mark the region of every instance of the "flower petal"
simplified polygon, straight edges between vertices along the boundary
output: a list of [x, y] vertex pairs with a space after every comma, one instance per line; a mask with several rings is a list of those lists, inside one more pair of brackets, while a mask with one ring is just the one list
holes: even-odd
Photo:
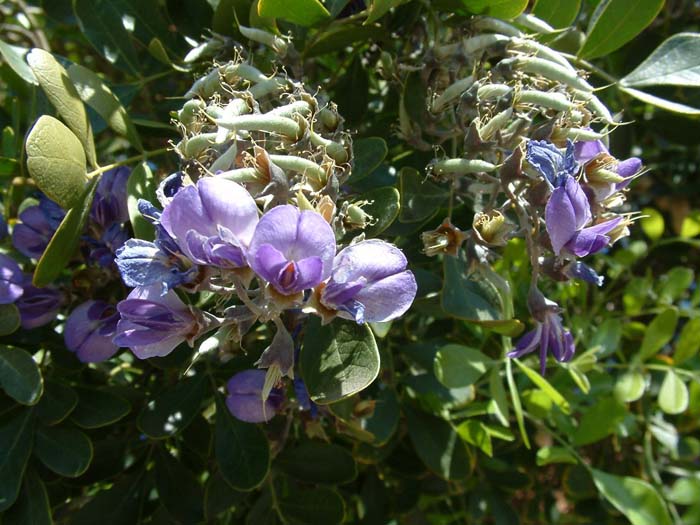
[[554, 253], [558, 255], [563, 247], [575, 234], [577, 230], [577, 223], [575, 211], [565, 187], [559, 187], [554, 189], [546, 205], [545, 212], [545, 218], [546, 228], [549, 235]]

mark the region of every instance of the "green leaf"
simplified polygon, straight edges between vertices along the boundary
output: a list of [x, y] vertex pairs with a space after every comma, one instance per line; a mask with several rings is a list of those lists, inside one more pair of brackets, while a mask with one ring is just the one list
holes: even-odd
[[155, 481], [159, 500], [164, 506], [170, 515], [179, 523], [200, 523], [203, 518], [203, 503], [204, 493], [194, 474], [168, 452], [159, 447], [155, 456]]
[[68, 69], [68, 74], [81, 99], [96, 111], [115, 132], [127, 138], [136, 149], [143, 150], [138, 133], [127, 112], [117, 97], [101, 79], [98, 75], [88, 69], [74, 63]]
[[568, 414], [570, 413], [570, 406], [567, 400], [543, 377], [537, 372], [520, 362], [519, 360], [515, 359], [516, 364], [534, 384], [538, 386], [552, 401], [556, 405], [561, 409], [563, 413]]
[[700, 87], [700, 34], [694, 33], [678, 33], [667, 39], [648, 56], [637, 68], [620, 80], [620, 85], [627, 87], [637, 87], [667, 85], [694, 87]]
[[141, 475], [134, 475], [120, 478], [108, 489], [102, 490], [92, 497], [89, 502], [71, 515], [71, 525], [93, 525], [97, 523], [101, 525], [132, 525], [139, 522], [139, 501], [142, 488]]
[[34, 85], [38, 85], [38, 82], [31, 69], [25, 61], [25, 56], [29, 50], [22, 47], [12, 45], [0, 40], [0, 53], [10, 68], [26, 82]]
[[0, 512], [7, 510], [17, 498], [28, 459], [32, 448], [34, 427], [31, 409], [24, 409], [0, 420]]
[[645, 92], [637, 89], [621, 87], [620, 90], [646, 103], [659, 107], [668, 111], [674, 112], [686, 115], [700, 115], [700, 109], [676, 102], [665, 99]]
[[[338, 52], [349, 46], [359, 42], [365, 43], [382, 39], [386, 34], [384, 29], [376, 25], [366, 26], [350, 25], [342, 21], [338, 21], [330, 25], [317, 35], [306, 47], [303, 54], [304, 58], [311, 58], [330, 53]], [[369, 139], [359, 139], [358, 142], [373, 139], [377, 137], [372, 137]], [[353, 150], [357, 155], [357, 149]], [[352, 181], [355, 182], [354, 174]]]
[[566, 28], [572, 24], [577, 17], [581, 6], [581, 0], [536, 0], [535, 4], [532, 9], [532, 14], [548, 23], [555, 28]]
[[679, 266], [673, 268], [662, 277], [662, 283], [659, 293], [659, 302], [672, 303], [679, 299], [683, 294], [692, 284], [694, 280], [694, 274], [693, 269]]
[[285, 448], [275, 459], [274, 465], [290, 476], [303, 482], [326, 484], [334, 485], [347, 483], [355, 479], [357, 475], [357, 467], [351, 453], [343, 447], [333, 444], [328, 444], [315, 441], [306, 441], [293, 448]]
[[536, 464], [539, 466], [544, 466], [556, 463], [565, 463], [574, 464], [579, 463], [573, 454], [563, 447], [546, 446], [539, 449], [536, 456]]
[[489, 358], [479, 351], [469, 347], [456, 344], [449, 344], [439, 349], [435, 357], [434, 366], [434, 373], [438, 380], [444, 385], [449, 388], [456, 388], [468, 386], [474, 384], [486, 371], [491, 362]]
[[391, 388], [385, 388], [380, 391], [375, 400], [375, 406], [372, 415], [366, 419], [362, 419], [363, 425], [363, 429], [371, 433], [374, 437], [373, 446], [378, 447], [382, 446], [389, 441], [396, 431], [400, 420], [400, 410], [397, 393]]
[[490, 457], [493, 455], [493, 448], [490, 434], [482, 423], [474, 419], [469, 419], [460, 424], [456, 430], [460, 437], [465, 441], [477, 447]]
[[362, 195], [362, 200], [369, 203], [362, 207], [366, 213], [373, 217], [374, 221], [364, 229], [364, 233], [367, 238], [375, 237], [381, 233], [392, 224], [399, 214], [400, 206], [400, 199], [398, 190], [393, 187], [382, 187], [368, 191]]
[[345, 119], [347, 125], [355, 126], [360, 124], [365, 121], [365, 117], [368, 109], [369, 97], [369, 75], [367, 70], [363, 64], [360, 54], [358, 53], [334, 85], [335, 93], [335, 100], [341, 113]]
[[7, 394], [18, 402], [25, 405], [33, 405], [38, 402], [43, 392], [43, 380], [38, 367], [31, 355], [25, 350], [9, 346], [0, 345], [0, 386]]
[[126, 399], [110, 392], [101, 390], [84, 388], [77, 388], [79, 401], [70, 418], [74, 423], [83, 428], [88, 429], [98, 428], [112, 424], [126, 416], [131, 411], [131, 405]]
[[77, 248], [89, 216], [92, 202], [99, 178], [95, 177], [83, 192], [78, 203], [69, 210], [51, 239], [36, 267], [33, 278], [33, 284], [37, 287], [44, 287], [56, 279], [67, 265]]
[[689, 239], [694, 237], [700, 234], [700, 211], [694, 210], [687, 214], [684, 218], [681, 227], [680, 236], [685, 239]]
[[665, 225], [663, 215], [656, 209], [647, 207], [647, 208], [642, 209], [642, 217], [640, 220], [640, 224], [643, 231], [650, 239], [657, 240], [663, 236]]
[[247, 491], [254, 489], [264, 481], [270, 468], [270, 452], [268, 439], [263, 431], [256, 425], [240, 421], [232, 416], [221, 399], [217, 398], [215, 441], [215, 455], [221, 474], [232, 487], [238, 490]]
[[180, 432], [189, 425], [200, 411], [206, 388], [206, 377], [203, 373], [180, 381], [174, 386], [167, 389], [150, 400], [139, 416], [137, 422], [138, 428], [151, 438], [158, 439], [170, 437]]
[[462, 441], [451, 425], [445, 421], [418, 410], [408, 405], [403, 406], [407, 421], [409, 436], [419, 457], [429, 469], [445, 479], [451, 480], [464, 479], [468, 474], [469, 461], [467, 452]]
[[30, 470], [25, 476], [21, 491], [16, 502], [8, 512], [3, 517], [3, 523], [6, 525], [52, 525], [53, 523], [48, 496], [45, 485], [36, 472]]
[[314, 316], [308, 321], [300, 357], [301, 373], [312, 400], [320, 404], [332, 403], [353, 395], [370, 385], [378, 375], [380, 362], [378, 349], [372, 333], [368, 326], [345, 320], [337, 319], [330, 324], [322, 326], [319, 318]]
[[507, 401], [506, 394], [500, 375], [500, 371], [498, 367], [493, 367], [489, 376], [489, 393], [491, 400], [490, 412], [494, 414], [504, 426], [509, 426], [509, 406]]
[[146, 162], [142, 162], [133, 169], [129, 177], [127, 184], [127, 204], [130, 221], [134, 230], [135, 237], [140, 239], [151, 240], [155, 238], [155, 233], [154, 226], [146, 219], [141, 215], [138, 209], [138, 199], [144, 199], [154, 203], [156, 198], [156, 180], [150, 168]]
[[518, 16], [527, 8], [528, 0], [460, 0], [466, 9], [475, 14], [487, 15], [503, 19], [512, 19]]
[[70, 387], [50, 380], [45, 383], [44, 393], [39, 402], [36, 408], [37, 417], [46, 425], [55, 425], [66, 419], [74, 409], [78, 402], [78, 397], [75, 391]]
[[668, 370], [662, 383], [659, 393], [658, 402], [660, 407], [665, 413], [674, 415], [682, 413], [688, 408], [689, 400], [689, 393], [686, 385], [673, 370]]
[[388, 148], [384, 139], [377, 137], [370, 137], [357, 140], [353, 144], [353, 163], [351, 175], [348, 181], [349, 185], [355, 183], [369, 176], [384, 160], [388, 152]]
[[329, 19], [330, 15], [322, 3], [317, 0], [259, 0], [258, 5], [258, 13], [261, 17], [280, 18], [302, 26], [310, 26]]
[[28, 135], [26, 143], [27, 159], [27, 166], [30, 174], [41, 191], [64, 208], [69, 209], [76, 205], [84, 191], [85, 184], [88, 180], [86, 170], [86, 160], [84, 150], [77, 137], [62, 123], [53, 117], [45, 115], [38, 119]]
[[368, 9], [368, 16], [364, 24], [370, 24], [375, 22], [387, 13], [390, 9], [399, 5], [407, 0], [372, 0]]
[[84, 105], [67, 72], [50, 53], [44, 50], [34, 48], [27, 56], [27, 61], [49, 101], [53, 104], [68, 127], [75, 135], [81, 143], [90, 166], [97, 167], [95, 147], [90, 122]]
[[206, 483], [204, 498], [204, 506], [206, 519], [211, 522], [221, 513], [239, 504], [247, 495], [247, 493], [235, 490], [231, 487], [218, 470], [211, 474]]
[[632, 525], [671, 525], [672, 521], [663, 500], [657, 491], [648, 483], [640, 479], [631, 477], [623, 477], [609, 474], [596, 469], [591, 469], [591, 473], [594, 483], [601, 494], [616, 508], [629, 519]]
[[13, 304], [2, 304], [0, 307], [0, 336], [4, 336], [12, 334], [20, 327], [21, 319], [18, 308]]
[[643, 374], [637, 370], [633, 370], [626, 373], [619, 378], [616, 383], [614, 389], [615, 398], [622, 402], [634, 402], [641, 398], [645, 390], [645, 378]]
[[441, 305], [444, 311], [453, 316], [463, 319], [475, 321], [500, 321], [502, 305], [498, 291], [492, 283], [476, 273], [466, 274], [468, 267], [465, 260], [457, 257], [445, 256], [443, 263], [444, 276], [441, 297]]
[[614, 398], [604, 398], [588, 409], [584, 414], [573, 436], [573, 441], [576, 446], [581, 446], [590, 444], [600, 440], [615, 432], [618, 424], [622, 421], [627, 414], [626, 408]]
[[588, 59], [604, 56], [619, 48], [642, 32], [656, 17], [663, 6], [665, 0], [639, 0], [635, 2], [634, 9], [631, 9], [628, 0], [603, 0], [591, 19], [584, 44], [579, 52], [579, 56]]
[[[343, 522], [345, 514], [345, 506], [343, 498], [334, 490], [328, 487], [306, 488], [301, 488], [292, 483], [286, 483], [281, 487], [277, 489], [278, 505], [279, 511], [289, 525], [339, 525]], [[279, 483], [275, 485], [283, 485]]]
[[400, 181], [401, 209], [399, 218], [401, 222], [409, 223], [425, 221], [436, 214], [442, 206], [446, 205], [449, 198], [449, 192], [448, 190], [428, 181], [415, 169], [405, 167], [399, 173]]
[[73, 426], [61, 426], [45, 427], [37, 428], [34, 453], [47, 468], [64, 477], [78, 477], [86, 471], [92, 459], [93, 453], [92, 443], [88, 436]]
[[676, 480], [667, 495], [668, 500], [679, 505], [692, 505], [700, 501], [700, 479], [696, 478], [681, 478]]
[[639, 359], [645, 360], [653, 356], [668, 343], [669, 343], [675, 333], [678, 320], [678, 311], [674, 308], [668, 308], [654, 318], [646, 329], [639, 353]]
[[676, 364], [680, 364], [695, 356], [700, 348], [700, 316], [689, 320], [683, 327], [675, 345], [673, 357]]

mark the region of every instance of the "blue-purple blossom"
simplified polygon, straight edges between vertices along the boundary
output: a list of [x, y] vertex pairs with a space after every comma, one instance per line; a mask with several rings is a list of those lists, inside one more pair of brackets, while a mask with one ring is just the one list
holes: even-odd
[[23, 273], [16, 261], [6, 255], [0, 254], [0, 304], [11, 304], [21, 297], [24, 292], [23, 284], [25, 280]]
[[606, 234], [615, 228], [621, 221], [620, 217], [586, 227], [591, 220], [591, 214], [589, 202], [580, 184], [571, 176], [566, 176], [560, 186], [555, 187], [547, 203], [545, 210], [545, 225], [551, 241], [553, 251], [557, 256], [564, 249], [578, 257], [582, 257], [599, 251], [610, 243], [610, 239]]
[[411, 305], [417, 292], [417, 285], [414, 275], [407, 268], [407, 260], [401, 250], [386, 242], [379, 240], [367, 240], [352, 245], [344, 249], [335, 257], [331, 277], [321, 290], [320, 299], [323, 306], [338, 312], [338, 316], [358, 322], [382, 322], [392, 320], [404, 314]]
[[87, 240], [90, 247], [89, 258], [102, 267], [109, 267], [115, 260], [115, 255], [129, 238], [129, 234], [122, 224], [118, 223], [114, 223], [101, 234], [99, 239], [88, 238]]
[[601, 287], [604, 281], [604, 277], [597, 274], [594, 269], [582, 262], [578, 261], [572, 261], [563, 268], [563, 273], [568, 277], [582, 280]]
[[12, 244], [21, 253], [30, 258], [39, 259], [42, 255], [65, 215], [64, 211], [59, 205], [42, 195], [37, 205], [27, 207], [17, 216], [20, 222], [14, 226], [12, 234]]
[[258, 220], [258, 210], [254, 200], [243, 187], [234, 182], [215, 177], [206, 177], [199, 180], [196, 186], [187, 186], [178, 191], [165, 208], [160, 219], [161, 224], [186, 256], [195, 263], [223, 268], [238, 268], [246, 266], [245, 251], [251, 239]]
[[328, 278], [331, 272], [336, 246], [333, 230], [321, 215], [313, 211], [301, 211], [292, 205], [283, 205], [271, 209], [260, 219], [249, 247], [248, 260], [250, 267], [279, 293], [285, 295], [291, 295], [313, 287]]
[[105, 230], [114, 224], [121, 224], [129, 220], [127, 204], [127, 184], [131, 171], [129, 167], [120, 167], [107, 171], [101, 176], [96, 189], [95, 194], [90, 213], [91, 220]]
[[553, 187], [558, 187], [562, 184], [567, 175], [574, 175], [579, 168], [574, 155], [574, 144], [568, 139], [564, 153], [552, 143], [545, 141], [530, 140], [527, 144], [526, 149], [526, 159], [530, 165], [536, 169], [546, 180]]
[[161, 285], [155, 284], [150, 286], [134, 288], [126, 299], [118, 303], [117, 308], [121, 318], [118, 323], [116, 335], [113, 340], [116, 345], [130, 348], [139, 359], [168, 355], [182, 342], [193, 339], [198, 333], [200, 328], [198, 318], [190, 307], [186, 306], [172, 290], [161, 296]]
[[83, 303], [73, 310], [67, 320], [64, 329], [64, 340], [67, 348], [76, 354], [77, 358], [83, 363], [100, 362], [109, 359], [118, 351], [119, 347], [112, 340], [116, 332], [119, 315], [114, 306], [100, 300], [90, 300]]
[[264, 371], [252, 369], [237, 373], [227, 383], [228, 395], [226, 399], [226, 405], [233, 416], [245, 422], [256, 423], [266, 422], [273, 418], [284, 402], [284, 392], [279, 388], [273, 388], [263, 403], [263, 389], [266, 375]]
[[63, 296], [59, 291], [52, 288], [38, 288], [30, 284], [31, 280], [30, 276], [25, 276], [24, 290], [22, 295], [15, 303], [20, 313], [21, 323], [22, 328], [27, 329], [33, 329], [47, 324], [56, 318], [63, 303]]
[[157, 187], [156, 194], [158, 201], [163, 207], [167, 206], [175, 195], [184, 187], [184, 174], [181, 172], [176, 172], [166, 177]]
[[540, 369], [541, 374], [545, 375], [547, 355], [550, 351], [558, 362], [567, 362], [573, 357], [575, 350], [573, 337], [569, 330], [564, 328], [559, 313], [559, 307], [551, 301], [544, 299], [545, 303], [544, 307], [538, 311], [533, 313], [536, 317], [536, 328], [522, 336], [516, 345], [515, 349], [507, 354], [509, 358], [517, 358], [532, 352], [539, 347]]
[[575, 143], [575, 157], [578, 162], [583, 165], [588, 175], [595, 175], [595, 171], [603, 169], [611, 172], [624, 179], [619, 182], [595, 181], [589, 180], [588, 185], [594, 190], [597, 201], [602, 201], [614, 193], [626, 187], [640, 170], [642, 166], [641, 159], [633, 157], [620, 161], [611, 156], [607, 148], [599, 139], [595, 141], [580, 141]]

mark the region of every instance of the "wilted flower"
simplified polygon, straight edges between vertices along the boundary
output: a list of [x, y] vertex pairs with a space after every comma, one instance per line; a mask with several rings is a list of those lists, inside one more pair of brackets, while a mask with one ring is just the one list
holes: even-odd
[[14, 226], [12, 234], [13, 245], [19, 252], [28, 257], [36, 259], [40, 258], [64, 217], [65, 213], [60, 206], [43, 195], [38, 205], [30, 206], [24, 209], [19, 215], [20, 222]]
[[449, 218], [445, 218], [439, 227], [434, 230], [421, 233], [421, 240], [423, 244], [423, 252], [429, 256], [434, 256], [444, 253], [454, 256], [456, 256], [461, 245], [468, 237], [458, 228], [452, 224]]
[[15, 303], [20, 313], [22, 329], [30, 329], [42, 326], [52, 321], [56, 317], [63, 302], [63, 297], [60, 292], [52, 288], [38, 288], [30, 284], [31, 280], [28, 276], [25, 276], [25, 282], [23, 294]]
[[197, 264], [226, 268], [239, 268], [246, 265], [245, 250], [253, 235], [258, 219], [258, 210], [254, 200], [243, 187], [234, 182], [216, 177], [206, 177], [198, 181], [197, 186], [187, 186], [178, 191], [163, 211], [160, 222], [185, 255]]
[[8, 304], [13, 303], [22, 296], [24, 292], [23, 285], [25, 278], [18, 264], [11, 258], [0, 253], [0, 304]]
[[150, 286], [134, 288], [126, 299], [118, 303], [117, 309], [121, 317], [117, 326], [117, 333], [112, 342], [121, 347], [129, 347], [138, 358], [143, 359], [157, 356], [161, 357], [169, 354], [181, 343], [187, 340], [192, 341], [200, 332], [200, 321], [191, 308], [185, 305], [172, 290], [161, 296], [161, 285], [155, 284]]
[[112, 340], [116, 331], [119, 315], [114, 306], [100, 300], [89, 300], [80, 305], [72, 311], [66, 322], [64, 330], [64, 339], [66, 346], [70, 351], [75, 352], [79, 360], [86, 363], [93, 362], [99, 362], [109, 359], [118, 351], [119, 347]]
[[320, 287], [320, 303], [326, 308], [337, 311], [338, 316], [358, 322], [382, 322], [394, 319], [406, 312], [414, 300], [417, 290], [416, 278], [407, 268], [407, 260], [401, 250], [386, 242], [379, 240], [367, 240], [352, 245], [342, 250], [335, 258], [330, 280]]
[[226, 399], [226, 405], [233, 416], [243, 421], [253, 423], [267, 422], [274, 417], [284, 401], [284, 391], [279, 388], [272, 388], [267, 397], [263, 402], [263, 390], [266, 373], [262, 370], [247, 370], [236, 374], [227, 383], [228, 395]]
[[472, 227], [478, 240], [483, 244], [490, 246], [505, 246], [508, 240], [510, 235], [515, 229], [514, 225], [506, 220], [505, 216], [499, 210], [491, 210], [487, 212], [480, 212], [475, 214]]
[[545, 141], [530, 140], [527, 144], [526, 151], [526, 161], [541, 174], [548, 182], [553, 187], [561, 186], [567, 175], [574, 175], [578, 167], [574, 154], [574, 144], [568, 139], [564, 154], [552, 143]]
[[255, 230], [248, 253], [248, 260], [251, 268], [278, 292], [284, 295], [291, 295], [316, 286], [330, 275], [336, 248], [335, 237], [331, 227], [321, 215], [312, 211], [300, 211], [292, 205], [282, 205], [272, 209], [261, 218]]

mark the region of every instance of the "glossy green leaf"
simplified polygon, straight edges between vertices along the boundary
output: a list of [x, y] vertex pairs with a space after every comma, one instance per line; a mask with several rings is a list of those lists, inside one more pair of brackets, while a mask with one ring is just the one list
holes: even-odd
[[27, 56], [27, 61], [48, 99], [55, 107], [67, 126], [75, 135], [84, 149], [87, 160], [91, 166], [96, 167], [97, 163], [94, 140], [90, 123], [85, 107], [67, 72], [50, 53], [44, 50], [35, 48]]
[[630, 73], [620, 80], [621, 85], [627, 87], [638, 87], [662, 85], [669, 85], [693, 87], [700, 87], [700, 34], [694, 33], [678, 33], [667, 39], [658, 47], [638, 66]]
[[370, 137], [357, 140], [353, 144], [353, 163], [351, 175], [349, 179], [350, 184], [360, 181], [370, 175], [382, 162], [386, 157], [388, 150], [385, 140], [379, 137]]
[[86, 471], [92, 459], [93, 451], [92, 443], [88, 436], [73, 426], [64, 425], [60, 426], [46, 427], [42, 426], [37, 429], [34, 453], [47, 468], [64, 477], [78, 477]]
[[593, 480], [600, 493], [616, 508], [629, 519], [632, 525], [671, 525], [672, 521], [663, 500], [656, 490], [647, 482], [637, 478], [612, 475], [596, 469], [591, 469]]
[[511, 19], [517, 17], [527, 8], [528, 0], [460, 0], [463, 6], [472, 13], [477, 14], [487, 15], [503, 19]]
[[69, 210], [56, 231], [39, 261], [35, 270], [33, 278], [33, 286], [43, 287], [49, 284], [60, 275], [76, 251], [89, 216], [92, 202], [99, 178], [95, 177], [85, 189], [76, 205]]
[[579, 53], [581, 57], [589, 59], [604, 56], [619, 48], [634, 38], [640, 33], [654, 20], [664, 4], [664, 0], [638, 0], [631, 10], [628, 0], [603, 0], [596, 9], [589, 25], [585, 42]]
[[646, 329], [639, 353], [639, 359], [645, 360], [653, 356], [669, 342], [675, 333], [676, 327], [678, 323], [678, 313], [676, 309], [672, 308], [668, 308], [653, 319]]
[[368, 10], [368, 15], [365, 24], [371, 24], [378, 20], [387, 13], [390, 9], [399, 5], [407, 0], [371, 0]]
[[500, 321], [502, 305], [498, 291], [492, 283], [476, 273], [467, 275], [468, 266], [462, 258], [445, 256], [443, 263], [444, 274], [441, 298], [441, 304], [444, 311], [458, 318], [477, 321]]
[[434, 373], [438, 380], [444, 385], [449, 388], [456, 388], [468, 386], [474, 384], [486, 371], [491, 362], [489, 358], [476, 349], [465, 346], [454, 344], [449, 344], [439, 349], [435, 357], [434, 366]]
[[29, 50], [22, 47], [12, 45], [0, 40], [0, 54], [13, 71], [19, 75], [24, 81], [34, 85], [38, 85], [38, 82], [32, 70], [25, 61], [25, 57]]
[[9, 511], [4, 514], [2, 522], [6, 525], [52, 525], [53, 523], [48, 495], [45, 486], [43, 482], [36, 472], [29, 470], [25, 476], [19, 496], [16, 502]]
[[319, 0], [259, 0], [258, 5], [258, 13], [261, 17], [280, 18], [302, 26], [310, 26], [326, 20], [330, 18], [330, 14]]
[[203, 518], [203, 501], [204, 493], [194, 474], [168, 452], [159, 447], [155, 455], [155, 482], [158, 493], [159, 500], [164, 506], [170, 515], [179, 523], [200, 523]]
[[695, 356], [700, 349], [700, 316], [687, 321], [681, 331], [675, 346], [673, 357], [676, 364], [680, 364]]
[[640, 221], [641, 228], [648, 237], [653, 240], [657, 240], [663, 236], [665, 226], [665, 222], [662, 214], [657, 210], [653, 208], [644, 208], [642, 211], [642, 217]]
[[667, 495], [668, 500], [680, 505], [692, 505], [700, 501], [700, 478], [681, 478], [676, 480]]
[[331, 403], [348, 397], [362, 390], [371, 384], [378, 375], [380, 362], [378, 349], [372, 333], [368, 326], [345, 320], [337, 319], [328, 325], [322, 326], [319, 317], [311, 317], [306, 326], [303, 345], [300, 357], [301, 373], [312, 400], [321, 404]]
[[343, 498], [334, 490], [328, 487], [302, 488], [292, 483], [287, 483], [277, 491], [278, 505], [279, 511], [288, 525], [340, 525], [343, 521], [345, 513], [345, 506]]
[[546, 446], [539, 449], [536, 456], [536, 462], [538, 466], [543, 466], [556, 463], [565, 463], [574, 464], [579, 463], [573, 454], [563, 447]]
[[24, 409], [5, 416], [0, 419], [0, 512], [7, 510], [16, 500], [19, 492], [27, 462], [32, 449], [34, 428], [34, 421], [31, 409]]
[[270, 451], [268, 439], [263, 431], [256, 425], [240, 421], [232, 416], [222, 401], [217, 398], [216, 426], [215, 435], [215, 455], [221, 474], [232, 487], [238, 490], [248, 491], [257, 487], [266, 479], [270, 466]]
[[132, 171], [127, 182], [127, 204], [130, 221], [134, 230], [135, 237], [140, 239], [151, 240], [155, 238], [155, 233], [154, 226], [146, 219], [141, 215], [138, 209], [138, 199], [144, 199], [154, 203], [156, 199], [156, 180], [150, 168], [146, 162], [142, 162], [135, 167]]
[[474, 419], [469, 419], [460, 424], [456, 429], [457, 432], [462, 439], [466, 442], [477, 447], [490, 457], [493, 455], [493, 447], [490, 433], [487, 431], [482, 423]]
[[689, 400], [689, 393], [686, 385], [673, 370], [669, 370], [665, 376], [659, 391], [658, 402], [661, 409], [668, 414], [679, 414], [683, 412], [688, 408]]
[[634, 402], [641, 398], [644, 393], [646, 385], [644, 375], [640, 372], [636, 370], [631, 370], [620, 377], [615, 384], [614, 391], [615, 397], [621, 402]]
[[109, 391], [83, 388], [78, 388], [77, 391], [79, 398], [79, 402], [70, 417], [71, 421], [83, 428], [88, 429], [97, 428], [113, 424], [127, 415], [131, 409], [130, 403], [124, 398]]
[[39, 369], [32, 357], [26, 350], [9, 346], [0, 345], [0, 387], [8, 395], [20, 403], [26, 405], [33, 405], [38, 402], [43, 392], [43, 380]]
[[561, 409], [563, 413], [568, 414], [570, 413], [570, 406], [567, 400], [543, 377], [537, 372], [520, 362], [520, 361], [516, 359], [514, 360], [517, 365], [533, 383], [539, 387], [552, 401], [556, 405]]
[[401, 208], [399, 220], [406, 223], [421, 222], [431, 217], [437, 213], [442, 206], [446, 205], [449, 198], [449, 191], [429, 181], [415, 169], [411, 168], [402, 168], [399, 174], [400, 180]]
[[4, 304], [0, 306], [0, 336], [5, 336], [13, 333], [20, 327], [21, 319], [18, 308], [13, 304]]
[[599, 401], [588, 409], [584, 414], [573, 436], [574, 445], [581, 446], [593, 443], [602, 439], [615, 432], [619, 423], [623, 420], [627, 413], [626, 407], [614, 398], [608, 397]]
[[579, 12], [581, 5], [581, 0], [536, 0], [531, 13], [548, 23], [555, 28], [566, 28], [574, 22]]
[[506, 426], [510, 426], [509, 417], [509, 407], [506, 396], [506, 392], [500, 375], [500, 371], [498, 367], [493, 367], [489, 375], [489, 394], [491, 398], [491, 404], [490, 411], [498, 418], [502, 425]]
[[275, 458], [274, 465], [290, 476], [301, 481], [311, 483], [331, 484], [331, 485], [348, 483], [357, 477], [357, 467], [351, 453], [346, 449], [338, 445], [312, 441], [306, 441], [293, 448], [287, 448]]
[[127, 138], [136, 149], [143, 150], [138, 133], [127, 112], [117, 97], [101, 79], [97, 74], [82, 66], [73, 63], [68, 69], [68, 74], [81, 99], [98, 113], [115, 132]]
[[44, 393], [36, 407], [36, 414], [44, 425], [54, 425], [59, 423], [67, 418], [76, 406], [78, 402], [78, 395], [71, 387], [49, 380], [45, 385]]
[[44, 115], [38, 119], [28, 135], [26, 143], [27, 159], [27, 166], [30, 174], [39, 188], [50, 198], [67, 210], [78, 204], [87, 182], [86, 158], [83, 148], [78, 139], [71, 130], [58, 120], [50, 116]]
[[207, 383], [205, 374], [200, 374], [193, 377], [189, 377], [180, 381], [174, 386], [153, 397], [144, 408], [137, 421], [138, 427], [147, 435], [155, 439], [160, 439], [173, 436], [188, 426], [200, 411], [202, 403], [206, 390]]
[[373, 218], [373, 221], [366, 227], [364, 231], [367, 238], [375, 237], [381, 233], [392, 224], [399, 214], [400, 208], [400, 198], [398, 190], [392, 187], [381, 187], [367, 192], [362, 195], [362, 200], [368, 203], [363, 206], [363, 210]]
[[644, 102], [661, 108], [669, 111], [686, 115], [700, 115], [700, 108], [697, 108], [673, 101], [668, 100], [637, 89], [621, 87], [621, 91], [634, 97]]
[[390, 388], [385, 388], [380, 391], [375, 400], [374, 410], [371, 416], [363, 420], [363, 429], [371, 433], [374, 437], [373, 446], [382, 446], [388, 442], [397, 430], [400, 420], [400, 409], [398, 397], [395, 391]]

